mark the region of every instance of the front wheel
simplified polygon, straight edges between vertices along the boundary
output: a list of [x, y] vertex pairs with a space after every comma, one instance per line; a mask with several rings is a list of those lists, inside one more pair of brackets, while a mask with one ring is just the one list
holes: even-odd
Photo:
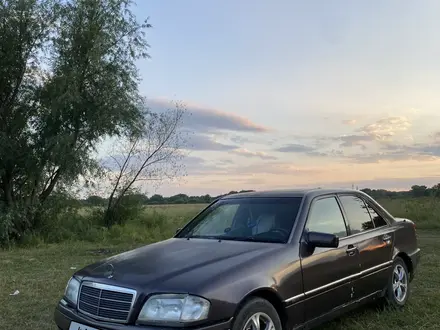
[[282, 330], [282, 326], [280, 318], [276, 310], [271, 303], [264, 299], [260, 298], [252, 298], [245, 303], [238, 313], [233, 325], [232, 330]]
[[404, 261], [400, 257], [396, 257], [393, 264], [393, 271], [390, 277], [385, 298], [389, 306], [396, 308], [402, 308], [406, 303], [409, 297], [410, 293], [409, 278], [409, 274], [408, 269]]

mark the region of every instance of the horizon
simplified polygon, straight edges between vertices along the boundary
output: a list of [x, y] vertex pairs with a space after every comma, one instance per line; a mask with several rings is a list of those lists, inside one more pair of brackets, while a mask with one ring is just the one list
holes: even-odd
[[208, 2], [189, 0], [184, 2], [171, 2], [138, 1], [136, 11], [139, 19], [149, 17], [153, 28], [147, 31], [151, 59], [138, 62], [141, 77], [140, 92], [147, 97], [150, 109], [160, 111], [174, 101], [181, 100], [191, 114], [184, 123], [184, 129], [194, 132], [188, 148], [189, 155], [184, 160], [188, 175], [175, 183], [166, 183], [157, 190], [147, 186], [143, 187], [149, 196], [155, 193], [168, 196], [183, 193], [190, 195], [218, 195], [223, 191], [277, 189], [289, 187], [350, 187], [404, 190], [415, 184], [432, 186], [440, 181], [440, 93], [440, 65], [437, 55], [440, 51], [437, 33], [440, 23], [435, 14], [440, 10], [440, 2], [372, 1], [367, 3], [338, 1], [314, 3], [283, 0], [273, 1], [237, 1]]
[[[137, 195], [143, 195], [150, 199], [154, 195], [159, 195], [164, 198], [168, 198], [176, 196], [181, 194], [185, 195], [189, 197], [200, 197], [208, 195], [211, 197], [214, 197], [226, 195], [230, 193], [253, 192], [261, 192], [266, 190], [264, 189], [259, 190], [251, 189], [247, 190], [243, 189], [237, 190], [229, 190], [229, 191], [214, 195], [207, 194], [207, 193], [203, 194], [193, 195], [187, 194], [183, 192], [178, 192], [172, 195], [163, 195], [159, 193], [153, 193], [149, 194], [141, 192], [133, 192]], [[386, 191], [394, 193], [400, 193], [411, 192], [411, 187], [408, 189], [389, 189], [381, 188], [359, 187], [355, 185], [350, 187], [345, 187], [345, 189], [362, 190], [369, 189], [373, 191]], [[297, 189], [301, 190], [302, 189], [325, 189], [329, 188], [330, 189], [334, 188], [338, 189], [338, 188], [342, 189], [344, 187], [323, 187], [313, 186], [315, 187], [304, 188], [292, 187], [291, 190]], [[98, 194], [89, 194], [87, 195], [83, 195], [78, 199], [86, 199], [93, 196], [97, 196], [106, 199], [108, 194], [103, 194], [103, 196], [99, 196]], [[414, 184], [418, 186], [425, 186], [429, 190], [433, 188], [433, 186], [426, 186], [422, 184]], [[287, 187], [283, 189], [271, 189], [273, 190], [277, 190], [281, 191], [286, 189], [289, 190]]]

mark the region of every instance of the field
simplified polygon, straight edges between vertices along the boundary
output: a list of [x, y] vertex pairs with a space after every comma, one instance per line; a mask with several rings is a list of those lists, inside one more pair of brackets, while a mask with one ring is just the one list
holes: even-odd
[[[169, 237], [204, 205], [150, 206], [145, 212], [143, 219], [107, 230], [99, 230], [86, 223], [79, 224], [85, 228], [72, 234], [68, 234], [69, 224], [51, 233], [59, 235], [55, 238], [34, 236], [29, 239], [26, 246], [0, 251], [0, 321], [2, 330], [29, 329], [56, 329], [52, 320], [54, 308], [63, 291], [67, 281], [75, 270], [99, 259], [145, 244]], [[440, 279], [437, 275], [440, 269], [440, 217], [438, 201], [426, 200], [390, 200], [381, 202], [388, 207], [393, 215], [414, 219], [417, 223], [420, 246], [423, 251], [422, 262], [415, 280], [412, 284], [412, 296], [408, 305], [403, 312], [377, 310], [372, 307], [363, 308], [320, 328], [322, 330], [345, 329], [440, 329]], [[16, 290], [21, 292], [17, 295], [10, 295]]]

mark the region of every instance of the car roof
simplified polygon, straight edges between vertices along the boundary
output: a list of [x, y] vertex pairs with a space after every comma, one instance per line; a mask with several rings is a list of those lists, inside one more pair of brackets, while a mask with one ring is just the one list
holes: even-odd
[[304, 196], [313, 197], [317, 197], [323, 195], [341, 193], [362, 193], [361, 191], [353, 189], [332, 189], [312, 188], [307, 189], [301, 189], [279, 190], [272, 190], [258, 191], [238, 193], [227, 195], [219, 198], [223, 200], [225, 199], [248, 198], [254, 198], [271, 197], [275, 198], [292, 197], [306, 197]]

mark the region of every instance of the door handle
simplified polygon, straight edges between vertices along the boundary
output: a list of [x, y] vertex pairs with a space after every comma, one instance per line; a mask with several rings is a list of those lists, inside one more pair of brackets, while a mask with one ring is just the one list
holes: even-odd
[[382, 236], [383, 241], [387, 241], [391, 239], [392, 238], [391, 235], [387, 234], [386, 234]]
[[350, 256], [356, 255], [355, 254], [358, 249], [357, 247], [353, 245], [349, 245], [346, 250], [346, 253]]

